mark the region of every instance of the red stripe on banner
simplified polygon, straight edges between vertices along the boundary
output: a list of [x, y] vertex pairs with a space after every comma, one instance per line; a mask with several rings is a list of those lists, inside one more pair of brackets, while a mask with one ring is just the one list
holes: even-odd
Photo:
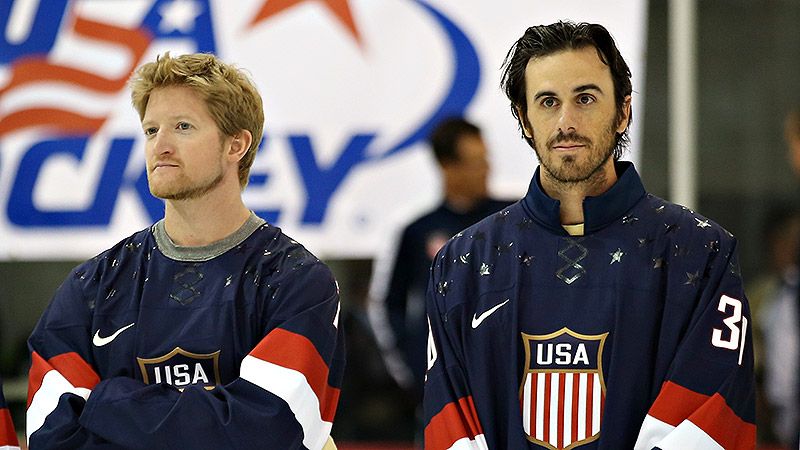
[[594, 406], [593, 397], [594, 379], [591, 373], [587, 375], [587, 379], [586, 414], [586, 437], [589, 437], [593, 435], [592, 429], [593, 423], [592, 424]]
[[[152, 37], [144, 28], [124, 28], [115, 26], [105, 23], [97, 22], [80, 18], [77, 18], [74, 24], [74, 29], [76, 33], [99, 40], [115, 43], [127, 48], [131, 53], [131, 67], [134, 68], [138, 65], [139, 60], [147, 49], [152, 41]], [[127, 75], [123, 78], [123, 85], [127, 80]]]
[[661, 421], [673, 426], [677, 426], [704, 403], [706, 402], [709, 397], [683, 387], [670, 381], [668, 381], [663, 384], [660, 392], [647, 414]]
[[3, 407], [0, 411], [0, 446], [19, 446], [19, 444], [11, 417], [8, 409]]
[[115, 79], [105, 78], [89, 72], [73, 68], [52, 64], [45, 59], [40, 57], [17, 60], [13, 66], [13, 71], [10, 83], [4, 87], [0, 94], [29, 83], [42, 82], [60, 82], [74, 85], [94, 91], [113, 94], [123, 88], [126, 82], [126, 77]]
[[557, 432], [557, 442], [559, 445], [563, 445], [564, 439], [564, 411], [565, 413], [564, 404], [565, 388], [566, 382], [566, 378], [570, 374], [565, 373], [562, 380], [560, 380], [559, 386], [558, 409]]
[[265, 337], [249, 354], [265, 361], [302, 373], [320, 402], [320, 412], [322, 420], [332, 423], [336, 410], [341, 389], [328, 385], [329, 368], [326, 363], [313, 344], [307, 337], [277, 327]]
[[10, 82], [0, 91], [0, 95], [9, 90], [24, 84], [41, 81], [61, 81], [88, 88], [92, 90], [110, 93], [116, 92], [124, 88], [131, 74], [151, 42], [151, 36], [143, 29], [131, 29], [118, 27], [103, 23], [77, 18], [74, 23], [74, 29], [75, 33], [94, 39], [120, 45], [128, 49], [130, 53], [130, 68], [118, 78], [105, 78], [92, 73], [64, 66], [48, 63], [46, 59], [41, 57], [20, 59], [14, 63]]
[[105, 117], [96, 118], [88, 117], [75, 113], [58, 109], [44, 108], [32, 108], [23, 110], [4, 116], [0, 122], [0, 136], [21, 128], [37, 126], [47, 126], [54, 130], [69, 134], [74, 134], [93, 133], [100, 129], [106, 119]]
[[690, 416], [689, 420], [704, 431], [726, 450], [750, 450], [755, 448], [756, 430], [755, 424], [744, 421], [729, 407], [725, 400], [719, 393], [715, 393], [709, 400]]
[[544, 431], [542, 439], [545, 442], [549, 442], [550, 436], [550, 432], [551, 388], [551, 374], [547, 373], [541, 375], [545, 377], [544, 400], [544, 410], [543, 415]]
[[54, 370], [58, 372], [71, 384], [75, 387], [79, 387], [91, 389], [101, 380], [94, 370], [81, 356], [74, 352], [70, 352], [55, 356], [46, 361], [35, 351], [31, 354], [32, 364], [29, 373], [29, 386], [28, 391], [27, 406], [30, 406], [33, 396], [41, 387], [43, 379], [47, 372]]
[[479, 422], [472, 397], [468, 396], [459, 399], [457, 403], [453, 402], [446, 405], [440, 412], [433, 416], [424, 431], [425, 448], [431, 450], [448, 449], [458, 440], [465, 438], [472, 440], [477, 436], [484, 433]]
[[572, 406], [572, 436], [571, 441], [575, 443], [578, 439], [578, 417], [579, 397], [579, 393], [580, 375], [581, 374], [577, 373], [572, 374], [573, 378]]

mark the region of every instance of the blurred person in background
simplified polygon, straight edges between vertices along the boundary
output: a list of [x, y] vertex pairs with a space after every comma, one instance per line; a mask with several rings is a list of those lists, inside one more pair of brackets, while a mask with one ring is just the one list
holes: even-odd
[[507, 449], [754, 449], [756, 432], [753, 369], [752, 324], [739, 267], [736, 239], [719, 225], [697, 213], [647, 193], [633, 163], [621, 160], [631, 119], [632, 73], [607, 29], [599, 24], [565, 22], [530, 27], [512, 46], [505, 59], [502, 86], [522, 135], [540, 160], [524, 199], [464, 230], [448, 242], [435, 257], [427, 295], [427, 311], [430, 329], [424, 399], [426, 449], [472, 448]]
[[142, 123], [148, 184], [152, 195], [165, 200], [165, 217], [75, 268], [57, 290], [28, 340], [31, 356], [26, 432], [32, 449], [263, 449], [334, 448], [330, 435], [344, 371], [344, 344], [339, 323], [339, 289], [329, 268], [299, 244], [249, 210], [241, 198], [263, 133], [264, 117], [261, 97], [246, 73], [208, 53], [172, 57], [168, 53], [138, 68], [131, 80], [132, 101]]
[[491, 198], [488, 193], [488, 180], [489, 172], [488, 151], [478, 126], [460, 117], [451, 117], [439, 123], [429, 137], [429, 144], [440, 169], [443, 191], [443, 200], [435, 209], [424, 214], [405, 227], [395, 249], [377, 258], [370, 285], [368, 311], [371, 324], [388, 370], [400, 387], [408, 392], [413, 405], [421, 405], [426, 356], [425, 349], [428, 328], [425, 313], [425, 294], [433, 258], [440, 248], [456, 233], [511, 203]]
[[[763, 339], [764, 392], [770, 408], [773, 431], [781, 443], [795, 449], [800, 444], [800, 297], [798, 263], [800, 256], [800, 249], [797, 243], [799, 237], [795, 236], [789, 247], [778, 252], [791, 252], [794, 257], [792, 263], [786, 265], [781, 272], [780, 284], [771, 297], [766, 299], [761, 316]], [[800, 105], [788, 113], [785, 122], [785, 137], [788, 147], [788, 158], [795, 174], [800, 180]]]

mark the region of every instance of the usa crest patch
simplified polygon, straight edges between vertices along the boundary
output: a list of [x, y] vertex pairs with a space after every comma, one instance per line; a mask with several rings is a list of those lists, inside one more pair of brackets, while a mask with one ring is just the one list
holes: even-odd
[[152, 358], [137, 358], [143, 378], [144, 384], [157, 384], [162, 383], [169, 384], [182, 389], [192, 385], [199, 385], [209, 390], [220, 384], [219, 367], [219, 357], [220, 351], [206, 354], [199, 354], [186, 351], [178, 346], [168, 353], [160, 357]]
[[530, 441], [553, 450], [572, 449], [593, 441], [599, 437], [606, 391], [602, 368], [602, 351], [608, 333], [597, 335], [582, 335], [565, 327], [555, 332], [545, 335], [530, 335], [521, 333], [525, 351], [525, 364], [519, 394], [524, 429]]

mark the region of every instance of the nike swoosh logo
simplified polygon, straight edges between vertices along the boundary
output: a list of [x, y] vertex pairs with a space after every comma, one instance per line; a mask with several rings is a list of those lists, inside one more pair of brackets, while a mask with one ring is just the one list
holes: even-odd
[[136, 323], [132, 323], [119, 329], [109, 336], [107, 337], [101, 337], [99, 328], [94, 336], [92, 341], [95, 346], [100, 347], [108, 344], [114, 340], [117, 336], [127, 329], [133, 326]]
[[472, 328], [474, 329], [478, 327], [485, 319], [496, 311], [510, 301], [510, 299], [506, 299], [505, 301], [497, 305], [486, 311], [479, 316], [473, 315], [472, 322]]

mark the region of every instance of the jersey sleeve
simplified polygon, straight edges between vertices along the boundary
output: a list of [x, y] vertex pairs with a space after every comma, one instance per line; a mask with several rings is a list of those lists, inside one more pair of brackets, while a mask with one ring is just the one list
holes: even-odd
[[0, 380], [0, 449], [7, 450], [19, 450], [19, 444], [14, 425], [8, 408], [2, 391], [2, 380]]
[[447, 310], [442, 293], [446, 291], [437, 287], [444, 286], [439, 268], [434, 267], [427, 291], [427, 306], [429, 333], [427, 348], [427, 370], [424, 388], [424, 413], [425, 417], [424, 440], [426, 449], [439, 450], [455, 448], [462, 449], [488, 449], [477, 413], [460, 354], [459, 340], [456, 333], [446, 327], [445, 317], [452, 312]]
[[415, 381], [406, 356], [401, 350], [405, 337], [406, 310], [408, 295], [408, 287], [411, 283], [410, 262], [412, 256], [409, 252], [409, 236], [407, 230], [400, 233], [401, 237], [392, 240], [394, 245], [375, 260], [372, 278], [369, 291], [368, 314], [370, 324], [387, 369], [398, 385], [407, 390], [414, 390]]
[[[727, 256], [711, 263], [706, 270], [708, 278], [684, 335], [680, 340], [664, 381], [643, 423], [634, 450], [658, 448], [664, 450], [693, 449], [711, 449], [742, 450], [755, 448], [755, 402], [753, 368], [752, 322], [739, 271], [734, 240]], [[669, 304], [665, 313], [664, 321], [669, 320]]]
[[[32, 448], [287, 448], [321, 449], [328, 442], [339, 394], [344, 367], [344, 348], [343, 335], [339, 328], [339, 291], [328, 268], [321, 264], [311, 264], [296, 272], [293, 281], [285, 280], [270, 304], [275, 306], [262, 338], [241, 362], [238, 379], [210, 390], [195, 385], [182, 390], [166, 384], [147, 385], [135, 379], [119, 376], [100, 380], [79, 340], [68, 338], [81, 330], [52, 328], [34, 333], [31, 342], [33, 363], [30, 378], [28, 420], [35, 419], [39, 425], [29, 435]], [[37, 351], [37, 342], [45, 345], [54, 356], [41, 356]], [[81, 337], [85, 343], [90, 341], [90, 331], [84, 329]]]

